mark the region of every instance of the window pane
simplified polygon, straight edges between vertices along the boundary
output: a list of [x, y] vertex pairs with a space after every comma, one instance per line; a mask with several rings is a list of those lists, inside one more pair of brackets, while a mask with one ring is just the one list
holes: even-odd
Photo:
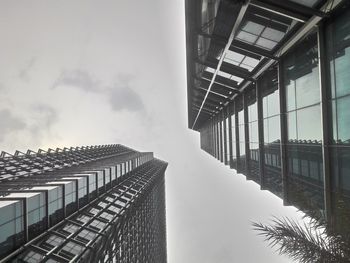
[[322, 140], [321, 114], [320, 106], [319, 105], [308, 108], [303, 109], [297, 111], [297, 139], [300, 140], [315, 140], [319, 141]]
[[292, 110], [295, 108], [300, 108], [320, 102], [319, 76], [318, 61], [318, 52], [316, 34], [313, 34], [297, 46], [297, 48], [287, 55], [284, 61], [284, 76], [285, 86], [287, 90], [287, 109]]
[[350, 143], [350, 112], [349, 108], [350, 102], [350, 96], [349, 96], [333, 101], [333, 108], [332, 106], [333, 114], [333, 125], [335, 125], [334, 129], [332, 130], [334, 131], [333, 138], [338, 143]]
[[328, 57], [330, 69], [330, 74], [332, 90], [332, 98], [337, 97], [345, 95], [350, 93], [350, 76], [349, 72], [350, 68], [350, 21], [349, 19], [350, 11], [348, 7], [347, 10], [341, 16], [337, 17], [336, 21], [331, 24], [327, 26], [327, 33], [326, 37], [327, 41], [327, 45]]

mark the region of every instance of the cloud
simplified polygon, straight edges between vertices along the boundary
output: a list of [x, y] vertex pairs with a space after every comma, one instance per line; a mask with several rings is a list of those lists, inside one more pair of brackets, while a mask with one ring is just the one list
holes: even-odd
[[53, 85], [53, 89], [59, 86], [71, 86], [82, 90], [88, 92], [98, 93], [103, 95], [107, 97], [107, 99], [110, 104], [113, 111], [119, 111], [123, 110], [130, 111], [134, 112], [139, 111], [144, 109], [144, 105], [140, 95], [135, 92], [130, 86], [130, 82], [134, 79], [134, 75], [130, 74], [118, 74], [115, 85], [105, 86], [101, 85], [101, 82], [92, 77], [90, 73], [84, 70], [77, 69], [73, 70], [63, 71], [60, 76]]
[[109, 101], [111, 106], [114, 111], [119, 111], [124, 110], [136, 112], [136, 111], [140, 111], [144, 109], [144, 105], [142, 100], [139, 94], [137, 94], [133, 89], [132, 90], [126, 82], [124, 85], [114, 85], [109, 91]]
[[35, 64], [37, 60], [37, 58], [36, 57], [32, 57], [25, 66], [25, 67], [20, 70], [19, 75], [18, 75], [21, 80], [24, 81], [28, 81], [30, 80], [29, 75], [30, 70], [32, 69]]
[[89, 73], [83, 70], [72, 70], [68, 71], [63, 71], [59, 77], [55, 82], [53, 85], [53, 89], [59, 86], [72, 86], [83, 90], [87, 92], [99, 92], [99, 89], [100, 83], [93, 78], [91, 76]]
[[7, 135], [20, 131], [26, 128], [26, 126], [25, 122], [21, 119], [15, 116], [7, 109], [3, 109], [1, 110], [0, 111], [0, 124], [1, 122], [0, 129], [0, 141], [3, 141]]
[[54, 123], [55, 124], [58, 120], [58, 114], [56, 110], [52, 107], [48, 105], [44, 104], [38, 104], [33, 106], [33, 109], [37, 115], [38, 121], [41, 127], [45, 127], [46, 129], [50, 129]]
[[22, 135], [26, 137], [26, 138], [30, 138], [30, 142], [35, 145], [42, 145], [46, 141], [54, 141], [58, 136], [56, 130], [51, 128], [57, 123], [59, 119], [59, 115], [56, 109], [46, 104], [40, 103], [31, 106], [30, 111], [30, 115], [31, 115], [28, 126], [27, 133]]

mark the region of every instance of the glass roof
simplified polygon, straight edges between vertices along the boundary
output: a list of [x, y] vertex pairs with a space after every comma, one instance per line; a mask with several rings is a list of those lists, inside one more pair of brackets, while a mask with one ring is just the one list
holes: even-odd
[[224, 72], [220, 71], [219, 70], [218, 75], [226, 78], [237, 82], [239, 85], [243, 80], [243, 78], [238, 77]]
[[228, 50], [226, 53], [224, 60], [226, 62], [234, 65], [239, 66], [248, 70], [251, 71], [256, 67], [259, 62], [257, 59], [243, 55], [239, 53]]
[[[272, 50], [278, 43], [282, 39], [285, 34], [284, 32], [274, 29], [273, 28], [250, 21], [246, 21], [241, 28], [235, 38], [240, 40], [259, 47], [263, 48], [267, 50]], [[273, 21], [270, 18], [269, 21]]]

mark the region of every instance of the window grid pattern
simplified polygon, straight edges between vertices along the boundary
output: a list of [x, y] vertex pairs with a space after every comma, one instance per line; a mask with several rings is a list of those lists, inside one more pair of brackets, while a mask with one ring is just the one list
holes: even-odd
[[[77, 260], [84, 260], [88, 258], [94, 262], [104, 262], [114, 260], [118, 262], [166, 262], [165, 233], [164, 181], [164, 173], [166, 166], [164, 162], [154, 159], [135, 169], [120, 183], [79, 213], [79, 215], [70, 217], [67, 223], [60, 224], [38, 241], [28, 247], [19, 257], [24, 259], [33, 258], [39, 258], [46, 254], [49, 259], [56, 260], [60, 262], [69, 262]], [[117, 205], [121, 209], [115, 209]]]
[[[55, 171], [50, 171], [40, 174], [32, 174], [28, 177], [13, 177], [15, 180], [2, 180], [0, 187], [0, 214], [12, 206], [5, 200], [15, 200], [10, 202], [16, 202], [16, 215], [8, 213], [14, 220], [14, 228], [5, 226], [10, 232], [4, 236], [8, 231], [1, 231], [2, 235], [5, 239], [1, 241], [2, 252], [0, 257], [8, 254], [38, 235], [44, 232], [44, 230], [60, 222], [63, 218], [68, 216], [77, 211], [78, 206], [80, 208], [87, 206], [88, 200], [92, 201], [109, 190], [116, 185], [124, 178], [129, 175], [132, 170], [153, 159], [153, 153], [139, 153], [123, 146], [114, 149], [114, 151], [120, 151], [121, 154], [108, 154], [103, 160], [102, 158], [76, 166], [68, 167]], [[109, 165], [113, 165], [117, 162], [129, 162], [130, 173], [121, 175], [112, 182], [107, 183], [103, 179], [104, 185], [99, 192], [96, 192], [97, 183], [96, 178], [97, 173], [92, 170], [98, 171], [111, 170], [104, 167]], [[80, 202], [79, 195], [79, 190], [85, 188], [85, 196], [83, 197], [86, 202]], [[131, 195], [125, 195], [116, 206], [120, 206], [120, 203], [130, 201]], [[23, 203], [27, 200], [26, 212], [28, 219], [25, 224], [24, 218]], [[111, 207], [112, 212], [119, 212], [121, 209], [117, 207]], [[82, 215], [80, 219], [83, 223], [88, 219]], [[102, 215], [106, 218], [110, 214], [106, 213]], [[69, 234], [69, 229], [63, 230], [62, 231]], [[102, 173], [105, 177], [110, 175], [107, 173]], [[88, 193], [86, 186], [91, 186]], [[8, 159], [12, 157], [4, 156]], [[88, 185], [88, 181], [93, 185]], [[102, 201], [100, 205], [105, 205]], [[90, 171], [88, 174], [84, 171]]]

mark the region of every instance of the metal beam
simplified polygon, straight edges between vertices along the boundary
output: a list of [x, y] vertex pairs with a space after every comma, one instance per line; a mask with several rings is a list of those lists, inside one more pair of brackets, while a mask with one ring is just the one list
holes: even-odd
[[328, 90], [327, 69], [326, 52], [326, 45], [325, 28], [322, 23], [318, 28], [318, 49], [319, 69], [320, 83], [321, 105], [322, 129], [322, 146], [323, 168], [324, 195], [324, 204], [327, 223], [332, 226], [334, 222], [334, 218], [332, 204], [331, 172], [330, 165], [330, 142], [331, 134], [329, 126], [330, 120], [330, 115], [328, 103], [329, 99]]
[[310, 18], [302, 14], [294, 12], [277, 5], [269, 3], [268, 1], [258, 0], [251, 0], [251, 5], [259, 8], [288, 18], [304, 23], [308, 20]]
[[[207, 100], [204, 105], [208, 105], [213, 107], [217, 107], [221, 105], [219, 103], [220, 101], [213, 100], [212, 98], [207, 98]], [[193, 101], [198, 102], [200, 104], [201, 104], [204, 96], [202, 95], [204, 94], [200, 95], [199, 95], [194, 98]]]
[[[292, 36], [286, 41], [283, 44], [278, 50], [274, 52], [274, 57], [280, 58], [284, 54], [290, 50], [296, 43], [314, 29], [317, 25], [323, 18], [318, 16], [313, 16]], [[328, 0], [319, 10], [326, 13], [330, 12], [339, 6], [344, 0]], [[270, 59], [256, 71], [252, 77], [256, 79], [271, 66], [276, 62]], [[242, 83], [240, 90], [241, 92], [248, 87], [252, 83], [249, 80]], [[232, 100], [237, 96], [233, 95], [231, 99]]]
[[232, 164], [233, 155], [232, 152], [233, 152], [232, 145], [233, 138], [232, 137], [232, 122], [231, 117], [233, 113], [233, 111], [232, 113], [234, 103], [233, 102], [225, 109], [227, 109], [228, 123], [229, 128], [228, 126], [229, 146], [228, 151], [229, 155], [229, 159], [228, 161], [231, 169], [232, 167], [233, 169]]
[[246, 21], [250, 21], [258, 24], [264, 26], [266, 26], [273, 29], [281, 32], [286, 33], [289, 27], [289, 24], [282, 23], [278, 22], [275, 20], [271, 19], [271, 15], [269, 16], [262, 16], [258, 13], [261, 12], [261, 9], [256, 7], [256, 12], [255, 12], [252, 10], [250, 10], [249, 14], [247, 14], [245, 22]]
[[246, 91], [244, 94], [243, 92], [243, 105], [244, 123], [245, 143], [245, 172], [246, 178], [247, 180], [251, 180], [252, 178], [249, 167], [250, 167], [250, 149], [249, 140], [250, 142], [249, 133], [249, 128], [248, 109], [248, 95]]
[[265, 188], [265, 182], [264, 155], [264, 129], [263, 108], [263, 102], [262, 91], [262, 87], [260, 87], [260, 78], [256, 83], [256, 94], [257, 106], [258, 126], [258, 131], [259, 151], [259, 166], [260, 188], [263, 189]]
[[280, 6], [286, 9], [286, 10], [290, 10], [292, 12], [298, 12], [302, 13], [306, 15], [313, 16], [325, 17], [328, 15], [324, 12], [319, 10], [296, 2], [290, 1], [270, 0], [257, 0], [255, 1], [265, 2], [269, 2], [270, 4]]
[[[218, 84], [220, 83], [214, 83], [212, 87], [212, 89], [214, 92], [221, 93], [226, 96], [227, 96], [233, 93], [238, 91], [238, 89], [234, 89], [227, 87], [229, 86]], [[210, 84], [210, 80], [203, 78], [199, 78], [197, 79], [201, 82], [201, 86], [205, 88], [208, 88]]]
[[275, 60], [279, 59], [270, 52], [262, 48], [252, 45], [250, 45], [242, 41], [235, 39], [234, 39], [230, 48], [230, 50], [235, 51], [234, 49], [235, 47], [237, 52], [238, 52], [237, 48], [252, 54], [255, 55], [261, 56]]
[[281, 169], [282, 181], [282, 185], [283, 205], [289, 205], [288, 186], [288, 167], [287, 160], [288, 162], [287, 149], [288, 133], [287, 122], [286, 97], [286, 92], [284, 84], [283, 71], [283, 65], [281, 61], [278, 65], [278, 84], [280, 104], [280, 119], [281, 141], [280, 147], [281, 155]]
[[[217, 75], [214, 81], [214, 83], [215, 83], [225, 86], [234, 90], [238, 90], [238, 84], [236, 81], [223, 77], [219, 75]], [[203, 72], [202, 77], [203, 78], [209, 81], [211, 81], [213, 77], [214, 74], [209, 72]]]
[[[245, 79], [249, 79], [251, 78], [248, 70], [245, 69], [235, 65], [222, 61], [221, 64], [220, 71], [224, 72], [228, 74], [232, 75]], [[202, 61], [198, 59], [194, 61], [197, 63], [203, 65], [207, 67], [213, 68], [217, 68], [219, 64], [220, 60], [219, 61], [215, 59], [211, 58], [209, 58], [205, 61]]]
[[[201, 108], [202, 108], [208, 95], [212, 85], [213, 85], [216, 76], [220, 70], [222, 63], [226, 53], [231, 45], [232, 42], [239, 27], [248, 8], [248, 6], [250, 2], [250, 0], [249, 0], [244, 4], [242, 5], [239, 12], [236, 20], [232, 29], [230, 36], [221, 56], [219, 62], [215, 71], [209, 87], [207, 92], [202, 103]], [[193, 129], [199, 116], [200, 112], [201, 111], [199, 111], [192, 126], [192, 130]]]
[[[202, 109], [203, 113], [209, 115], [209, 116], [213, 116], [214, 114], [209, 112], [204, 109]], [[192, 109], [198, 111], [199, 110], [199, 106], [198, 108], [196, 107], [192, 107]]]
[[221, 102], [224, 103], [227, 99], [219, 95], [215, 94], [211, 92], [210, 92], [209, 88], [207, 91], [200, 89], [196, 89], [193, 91], [198, 93], [197, 94], [203, 95], [209, 97], [210, 99], [219, 103]]
[[[212, 115], [216, 114], [218, 112], [210, 108], [205, 107], [201, 108], [208, 113], [210, 113]], [[192, 108], [196, 110], [198, 110], [200, 107], [200, 105], [193, 104], [193, 107]]]
[[[228, 95], [224, 95], [224, 94], [213, 91], [213, 88], [210, 92], [211, 95], [216, 95], [222, 97], [223, 99], [227, 99], [228, 97]], [[207, 91], [208, 89], [201, 86], [196, 88], [198, 90], [204, 91]]]
[[[258, 59], [260, 59], [255, 56], [262, 56], [267, 57], [273, 59], [277, 60], [276, 59], [271, 53], [264, 49], [255, 46], [236, 39], [233, 39], [233, 40], [229, 49], [232, 51]], [[211, 35], [206, 33], [200, 32], [198, 32], [198, 35], [200, 35], [204, 37], [209, 38], [216, 43], [224, 46], [226, 42], [227, 44], [227, 39], [223, 37], [216, 35]]]

